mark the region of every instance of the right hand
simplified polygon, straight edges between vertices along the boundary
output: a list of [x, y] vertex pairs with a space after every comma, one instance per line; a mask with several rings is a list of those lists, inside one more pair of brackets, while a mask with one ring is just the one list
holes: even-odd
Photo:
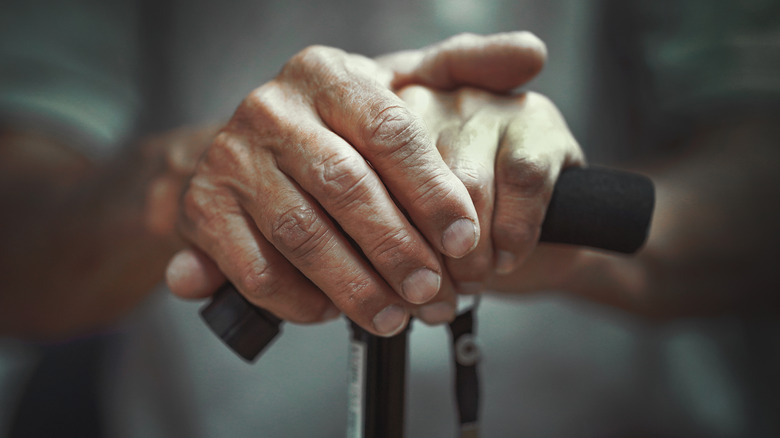
[[411, 82], [442, 89], [468, 85], [505, 92], [526, 82], [540, 70], [545, 55], [543, 43], [526, 32], [485, 37], [462, 35], [419, 51], [401, 52], [376, 61], [330, 48], [312, 47], [294, 56], [275, 79], [250, 93], [204, 154], [182, 197], [179, 230], [193, 247], [174, 256], [166, 274], [172, 291], [183, 297], [206, 297], [227, 279], [253, 303], [267, 309], [283, 319], [295, 322], [317, 322], [343, 313], [373, 334], [390, 336], [401, 330], [408, 321], [410, 305], [455, 300], [453, 296], [437, 296], [444, 276], [439, 253], [457, 259], [471, 252], [480, 240], [479, 218], [466, 188], [445, 164], [424, 124], [394, 92]]

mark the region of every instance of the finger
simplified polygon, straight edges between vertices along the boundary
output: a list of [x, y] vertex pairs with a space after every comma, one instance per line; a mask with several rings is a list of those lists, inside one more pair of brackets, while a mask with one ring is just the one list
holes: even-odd
[[326, 125], [346, 140], [370, 163], [392, 194], [409, 215], [415, 225], [436, 249], [452, 257], [461, 257], [473, 250], [479, 237], [476, 212], [464, 186], [443, 162], [423, 122], [407, 108], [406, 104], [375, 77], [380, 74], [370, 60], [331, 49], [311, 50], [296, 58], [293, 66], [283, 70], [282, 81], [292, 81], [299, 70], [322, 69], [330, 80], [327, 86], [312, 90], [316, 111]]
[[480, 222], [481, 237], [475, 250], [463, 258], [446, 260], [447, 270], [454, 281], [458, 293], [478, 293], [482, 288], [482, 282], [492, 272], [493, 254], [491, 235], [494, 195], [494, 169], [496, 153], [505, 115], [501, 114], [503, 106], [516, 105], [515, 98], [508, 98], [504, 101], [494, 95], [480, 90], [465, 88], [453, 93], [434, 93], [430, 89], [419, 86], [409, 86], [400, 91], [399, 95], [431, 125], [434, 132], [438, 132], [437, 147], [446, 163], [467, 188], [477, 211]]
[[216, 263], [219, 269], [249, 301], [270, 311], [280, 318], [294, 322], [307, 323], [320, 321], [334, 317], [337, 313], [328, 298], [290, 264], [259, 233], [254, 223], [236, 203], [234, 197], [223, 188], [213, 187], [204, 176], [196, 176], [190, 183], [190, 188], [184, 195], [182, 209], [181, 230], [184, 237], [198, 247]]
[[213, 294], [226, 279], [216, 264], [204, 253], [196, 248], [187, 248], [176, 253], [170, 261], [166, 270], [166, 281], [171, 291], [179, 297], [190, 299], [198, 299], [205, 298]]
[[496, 272], [503, 274], [510, 272], [522, 263], [533, 250], [537, 244], [546, 210], [558, 175], [563, 167], [581, 164], [584, 158], [576, 141], [571, 135], [562, 117], [555, 107], [543, 96], [533, 93], [527, 93], [525, 104], [521, 106], [514, 119], [507, 127], [499, 147], [496, 166], [496, 203], [493, 224], [493, 242], [496, 249]]
[[303, 121], [299, 129], [310, 133], [303, 141], [302, 147], [277, 154], [277, 163], [282, 171], [298, 183], [304, 191], [312, 195], [338, 225], [360, 248], [371, 264], [393, 289], [411, 303], [423, 303], [436, 296], [441, 282], [441, 268], [435, 252], [430, 247], [423, 236], [412, 226], [395, 204], [379, 178], [364, 159], [340, 137], [322, 126], [309, 126]]
[[146, 193], [144, 211], [144, 219], [146, 227], [154, 234], [161, 237], [173, 234], [178, 213], [178, 208], [177, 201], [182, 191], [183, 184], [180, 178], [169, 175], [164, 175], [155, 178], [149, 182]]
[[[317, 205], [280, 171], [271, 169], [263, 173], [257, 185], [266, 189], [262, 191], [251, 191], [238, 194], [243, 206], [254, 219], [258, 229], [277, 250], [321, 290], [326, 292], [333, 303], [355, 322], [374, 334], [388, 336], [398, 333], [408, 322], [409, 313], [402, 300], [373, 269]], [[274, 218], [270, 222], [262, 218]]]
[[510, 32], [484, 36], [472, 34], [461, 34], [420, 50], [405, 51], [378, 58], [379, 63], [394, 72], [394, 77], [391, 83], [393, 88], [397, 89], [410, 84], [418, 84], [440, 89], [452, 89], [464, 86], [472, 86], [498, 92], [508, 91], [524, 84], [537, 75], [546, 61], [546, 48], [543, 42], [530, 32]]
[[457, 299], [455, 287], [449, 275], [445, 272], [442, 278], [442, 284], [439, 292], [434, 299], [422, 305], [412, 308], [412, 315], [419, 319], [428, 325], [437, 325], [452, 322], [457, 312]]
[[[465, 185], [476, 208], [482, 233], [476, 249], [461, 259], [447, 258], [446, 263], [447, 271], [453, 279], [457, 292], [464, 294], [473, 294], [481, 291], [483, 282], [492, 272], [494, 252], [491, 235], [495, 192], [494, 182], [495, 178], [494, 170], [501, 129], [500, 119], [489, 110], [474, 112], [463, 124], [442, 131], [438, 139], [438, 147], [447, 163], [455, 174]], [[461, 93], [472, 94], [470, 90]], [[468, 98], [466, 95], [459, 98]]]
[[450, 281], [446, 281], [442, 288], [442, 294], [434, 300], [418, 307], [413, 310], [413, 315], [422, 321], [427, 325], [431, 326], [443, 324], [452, 322], [456, 316], [457, 310], [456, 292], [453, 285]]
[[[363, 157], [348, 143], [322, 124], [318, 117], [305, 106], [300, 104], [295, 111], [295, 128], [285, 142], [271, 145], [275, 165], [315, 199], [338, 224], [341, 229], [357, 244], [373, 266], [395, 291], [412, 303], [422, 303], [431, 299], [439, 290], [441, 268], [436, 255], [420, 232], [412, 226], [387, 192], [383, 183]], [[279, 88], [265, 87], [254, 94], [256, 108], [269, 107], [272, 103], [281, 99]], [[281, 120], [289, 120], [293, 115], [284, 113]]]

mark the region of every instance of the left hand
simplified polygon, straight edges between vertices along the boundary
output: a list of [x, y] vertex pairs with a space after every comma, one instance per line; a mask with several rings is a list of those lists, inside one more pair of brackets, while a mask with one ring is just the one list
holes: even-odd
[[477, 293], [484, 289], [487, 282], [497, 275], [511, 273], [519, 268], [536, 247], [547, 208], [557, 177], [564, 167], [585, 165], [584, 155], [555, 105], [542, 95], [530, 92], [512, 95], [499, 95], [471, 88], [465, 88], [450, 92], [439, 92], [417, 86], [410, 86], [398, 93], [425, 121], [445, 162], [467, 187], [477, 212], [482, 233], [476, 249], [462, 259], [446, 258], [446, 268], [458, 293]]

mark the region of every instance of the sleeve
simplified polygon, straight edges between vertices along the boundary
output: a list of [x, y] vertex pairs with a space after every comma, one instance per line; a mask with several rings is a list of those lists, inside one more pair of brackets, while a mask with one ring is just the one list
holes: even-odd
[[75, 0], [66, 2], [39, 0], [6, 0], [0, 3], [0, 120], [5, 123], [54, 133], [71, 135], [78, 139], [77, 144], [87, 156], [98, 159], [111, 155], [131, 133], [137, 120], [142, 101], [138, 15], [136, 6], [130, 1]]

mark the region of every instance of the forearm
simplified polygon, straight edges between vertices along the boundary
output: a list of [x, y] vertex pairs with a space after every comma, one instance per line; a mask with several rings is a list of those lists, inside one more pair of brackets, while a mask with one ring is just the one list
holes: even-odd
[[[768, 118], [727, 122], [707, 127], [694, 135], [677, 157], [668, 159], [659, 165], [631, 166], [654, 179], [657, 187], [657, 205], [647, 246], [635, 257], [621, 257], [586, 251], [548, 249], [566, 255], [565, 266], [548, 273], [556, 279], [543, 285], [564, 290], [637, 313], [660, 318], [767, 309], [779, 284], [771, 266], [777, 261], [778, 234], [775, 229], [780, 220], [774, 201], [780, 197], [780, 177], [774, 168], [779, 152], [774, 142], [778, 135], [777, 124]], [[534, 263], [531, 259], [531, 265], [506, 277], [495, 277], [493, 287], [498, 290], [511, 291], [526, 283]], [[539, 268], [551, 270], [550, 263], [536, 262]]]
[[[0, 272], [0, 333], [30, 337], [57, 337], [71, 335], [112, 321], [147, 295], [154, 285], [160, 282], [168, 259], [181, 244], [172, 229], [150, 226], [149, 204], [154, 182], [171, 173], [166, 163], [164, 147], [135, 149], [107, 166], [90, 165], [72, 154], [50, 166], [42, 164], [40, 158], [32, 157], [5, 160], [2, 198], [4, 205], [0, 228], [2, 242]], [[47, 140], [18, 134], [3, 136], [3, 151], [6, 158], [31, 141], [37, 141], [42, 153], [54, 154], [63, 147], [52, 143], [40, 145]]]
[[664, 168], [651, 169], [658, 184], [658, 210], [648, 246], [638, 259], [647, 275], [642, 300], [650, 304], [652, 312], [663, 315], [668, 312], [690, 314], [767, 310], [779, 285], [773, 266], [777, 261], [779, 211], [775, 204], [780, 197], [780, 176], [776, 168], [780, 154], [776, 142], [780, 132], [776, 118], [731, 120], [705, 127], [691, 139], [689, 151]]

